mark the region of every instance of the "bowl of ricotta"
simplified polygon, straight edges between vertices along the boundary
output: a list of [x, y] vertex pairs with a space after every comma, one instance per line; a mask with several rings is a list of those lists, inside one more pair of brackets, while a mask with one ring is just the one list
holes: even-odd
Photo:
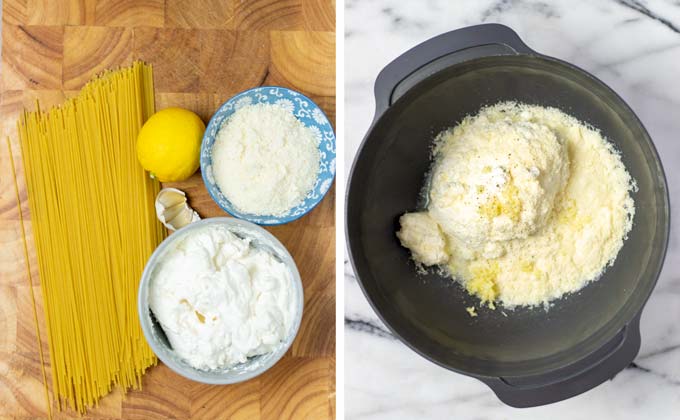
[[303, 216], [310, 211], [320, 202], [331, 187], [335, 174], [335, 135], [330, 122], [322, 110], [310, 99], [298, 92], [283, 87], [263, 86], [242, 92], [225, 102], [212, 117], [205, 132], [201, 148], [200, 163], [204, 183], [214, 201], [224, 210], [235, 217], [263, 225], [276, 225], [291, 222]]
[[272, 235], [260, 227], [249, 222], [233, 218], [210, 218], [189, 225], [179, 230], [166, 239], [151, 256], [143, 273], [138, 296], [139, 319], [146, 339], [157, 356], [174, 371], [192, 380], [212, 384], [227, 384], [245, 381], [262, 373], [275, 364], [286, 352], [291, 345], [299, 329], [303, 308], [303, 290], [299, 274], [293, 259], [282, 244]]

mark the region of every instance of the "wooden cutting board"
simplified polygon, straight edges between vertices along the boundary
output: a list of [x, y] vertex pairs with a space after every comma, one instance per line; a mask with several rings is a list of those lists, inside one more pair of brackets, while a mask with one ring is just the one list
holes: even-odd
[[[314, 99], [334, 122], [335, 112], [335, 0], [102, 0], [92, 1], [2, 0], [2, 64], [0, 79], [0, 288], [0, 418], [34, 419], [47, 417], [29, 288], [36, 292], [42, 334], [45, 328], [27, 198], [15, 125], [19, 112], [25, 107], [32, 109], [37, 98], [43, 106], [58, 104], [81, 88], [93, 75], [105, 69], [131, 63], [132, 59], [143, 59], [154, 66], [157, 110], [175, 105], [196, 111], [206, 122], [219, 105], [238, 92], [259, 85], [280, 85], [298, 90]], [[335, 233], [333, 188], [319, 206], [297, 222], [268, 229], [287, 246], [299, 266], [305, 290], [305, 310], [299, 335], [287, 355], [268, 372], [246, 383], [228, 386], [204, 385], [185, 380], [160, 363], [145, 375], [142, 391], [114, 392], [101, 401], [101, 406], [88, 412], [85, 418], [106, 419], [257, 419], [296, 418], [323, 419], [335, 417]], [[187, 192], [191, 204], [203, 217], [226, 216], [209, 197], [198, 173], [186, 182], [171, 184]], [[24, 258], [18, 212], [5, 136], [11, 139], [19, 180], [22, 209], [26, 222], [33, 285], [29, 285]], [[79, 418], [73, 412], [55, 412], [55, 418]]]

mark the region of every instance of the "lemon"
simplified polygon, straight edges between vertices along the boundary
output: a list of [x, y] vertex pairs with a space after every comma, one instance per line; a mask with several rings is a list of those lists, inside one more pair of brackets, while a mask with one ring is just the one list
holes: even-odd
[[205, 129], [204, 123], [195, 113], [184, 109], [174, 107], [161, 110], [149, 118], [140, 131], [137, 140], [137, 157], [143, 168], [150, 172], [151, 176], [162, 182], [180, 181], [189, 178], [198, 168], [201, 142]]

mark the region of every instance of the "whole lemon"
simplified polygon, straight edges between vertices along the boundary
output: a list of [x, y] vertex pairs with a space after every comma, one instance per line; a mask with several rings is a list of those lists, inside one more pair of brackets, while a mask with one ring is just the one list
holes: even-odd
[[151, 176], [162, 182], [180, 181], [189, 178], [198, 168], [201, 143], [205, 128], [203, 121], [194, 113], [185, 109], [174, 107], [159, 111], [149, 118], [143, 126], [138, 135], [136, 148], [138, 159], [144, 169], [150, 172]]

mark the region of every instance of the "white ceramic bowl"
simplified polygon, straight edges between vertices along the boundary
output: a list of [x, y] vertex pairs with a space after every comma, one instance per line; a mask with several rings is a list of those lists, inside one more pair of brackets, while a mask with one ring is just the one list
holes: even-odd
[[[158, 358], [174, 371], [187, 378], [200, 382], [211, 384], [230, 384], [245, 381], [261, 374], [277, 363], [290, 347], [299, 329], [303, 310], [303, 290], [301, 280], [295, 262], [282, 244], [272, 235], [264, 229], [250, 222], [234, 218], [209, 218], [188, 225], [172, 234], [159, 245], [146, 264], [139, 287], [138, 300], [138, 312], [143, 332], [147, 341]], [[285, 339], [270, 353], [249, 358], [247, 362], [226, 369], [216, 370], [200, 370], [191, 366], [174, 353], [160, 325], [153, 316], [148, 301], [151, 278], [157, 263], [174, 244], [194, 231], [212, 225], [224, 226], [239, 236], [251, 238], [254, 246], [264, 248], [271, 252], [288, 267], [292, 275], [296, 309], [292, 325]]]

